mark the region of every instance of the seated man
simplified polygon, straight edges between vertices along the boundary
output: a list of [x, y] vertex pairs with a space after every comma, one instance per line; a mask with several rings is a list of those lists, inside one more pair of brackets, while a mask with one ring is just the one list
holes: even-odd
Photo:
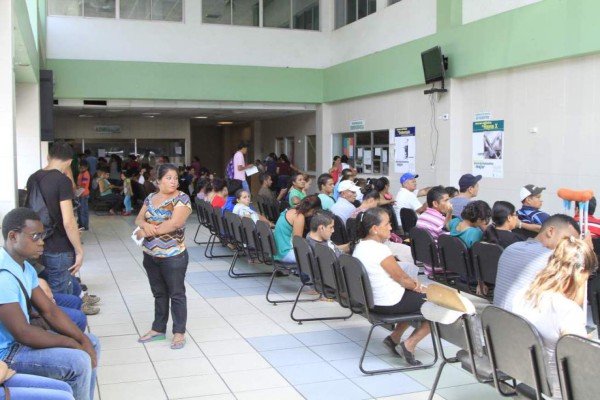
[[[541, 229], [537, 236], [526, 241], [517, 242], [507, 247], [503, 252], [499, 260], [493, 304], [511, 312], [515, 296], [529, 286], [538, 272], [546, 267], [549, 256], [562, 238], [571, 236], [579, 237], [580, 229], [578, 225], [572, 217], [562, 214], [555, 214], [549, 218], [542, 224]], [[591, 240], [588, 235], [586, 240], [591, 247]]]
[[459, 180], [459, 194], [454, 197], [450, 200], [453, 210], [453, 215], [459, 218], [465, 206], [470, 202], [477, 196], [479, 188], [479, 182], [483, 177], [480, 175], [475, 176], [471, 174], [463, 174]]
[[443, 186], [434, 186], [427, 194], [427, 204], [428, 208], [419, 216], [416, 226], [429, 232], [437, 243], [438, 236], [445, 233], [444, 228], [448, 229], [448, 224], [452, 218], [452, 207], [449, 196]]
[[540, 231], [541, 226], [550, 216], [550, 215], [540, 210], [543, 203], [542, 197], [542, 193], [546, 188], [528, 184], [520, 189], [520, 199], [522, 203], [522, 208], [517, 211], [517, 215], [522, 224], [521, 228], [526, 231], [532, 232], [534, 234]]
[[419, 176], [409, 173], [405, 173], [400, 177], [401, 188], [396, 196], [396, 201], [394, 207], [398, 224], [401, 225], [400, 210], [403, 208], [407, 208], [415, 210], [419, 214], [423, 212], [427, 207], [426, 203], [421, 204], [421, 202], [416, 198], [424, 196], [427, 194], [430, 188], [428, 187], [421, 189], [416, 193], [415, 192], [417, 185], [416, 179]]
[[339, 183], [339, 197], [336, 202], [331, 208], [330, 211], [334, 214], [340, 217], [345, 224], [348, 218], [350, 218], [352, 214], [356, 208], [353, 204], [360, 189], [359, 187], [354, 184], [351, 180], [344, 180]]
[[322, 211], [317, 211], [312, 217], [310, 223], [310, 232], [307, 234], [306, 239], [311, 248], [314, 250], [317, 244], [324, 245], [332, 249], [338, 257], [342, 253], [349, 253], [349, 244], [337, 246], [331, 241], [331, 237], [334, 231], [334, 221], [333, 214], [329, 211], [324, 210]]
[[352, 182], [354, 178], [355, 174], [353, 173], [352, 169], [342, 169], [342, 174], [339, 181], [335, 184], [333, 194], [333, 198], [336, 202], [339, 197], [340, 193], [339, 186], [341, 182], [348, 180]]
[[[596, 198], [592, 197], [588, 204], [588, 229], [591, 235], [591, 238], [595, 238], [600, 237], [600, 219], [594, 217], [594, 215], [597, 203]], [[579, 208], [577, 203], [575, 203], [575, 215], [574, 217], [575, 221], [579, 222]]]
[[321, 205], [323, 210], [329, 210], [334, 205], [335, 201], [332, 196], [333, 196], [334, 186], [335, 188], [333, 176], [327, 173], [324, 173], [319, 176], [317, 180], [317, 184], [319, 192], [318, 196], [321, 201]]
[[259, 177], [259, 181], [261, 186], [259, 190], [257, 195], [261, 198], [268, 201], [279, 201], [283, 199], [287, 193], [287, 189], [282, 189], [276, 198], [274, 191], [270, 190], [273, 182], [272, 177], [267, 173], [261, 173]]
[[[48, 377], [66, 382], [71, 386], [75, 398], [79, 400], [92, 400], [94, 395], [95, 371], [99, 341], [92, 335], [86, 335], [47, 297], [39, 286], [35, 269], [25, 260], [38, 257], [42, 254], [44, 246], [44, 228], [37, 214], [30, 209], [18, 208], [7, 213], [2, 222], [2, 232], [5, 244], [0, 251], [0, 358], [17, 372]], [[54, 332], [50, 332], [29, 324], [32, 306], [42, 316]]]

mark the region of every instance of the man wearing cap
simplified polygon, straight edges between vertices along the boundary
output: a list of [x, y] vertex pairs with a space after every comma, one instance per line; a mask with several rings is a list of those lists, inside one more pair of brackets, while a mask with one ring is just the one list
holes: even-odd
[[532, 184], [528, 184], [520, 189], [520, 199], [522, 203], [522, 208], [517, 211], [517, 215], [522, 224], [523, 229], [534, 232], [539, 232], [542, 224], [550, 217], [550, 215], [540, 210], [543, 203], [542, 196], [542, 192], [547, 188], [543, 187], [538, 187]]
[[420, 189], [415, 195], [415, 191], [417, 186], [416, 178], [419, 176], [411, 173], [406, 173], [401, 176], [400, 181], [402, 186], [396, 197], [396, 201], [394, 205], [394, 209], [396, 213], [396, 217], [399, 225], [401, 225], [400, 212], [401, 208], [409, 208], [414, 210], [419, 214], [427, 209], [427, 203], [421, 203], [418, 199], [418, 197], [426, 196], [431, 187]]
[[459, 194], [450, 200], [453, 210], [453, 215], [460, 217], [461, 214], [465, 206], [470, 202], [477, 196], [479, 188], [479, 184], [478, 182], [482, 179], [482, 175], [475, 176], [471, 174], [463, 174], [459, 180]]
[[339, 196], [335, 204], [331, 207], [330, 211], [334, 214], [340, 217], [343, 221], [345, 223], [355, 210], [356, 208], [353, 203], [356, 199], [357, 194], [360, 192], [360, 188], [351, 181], [353, 180], [345, 180], [340, 182], [338, 187], [339, 191]]

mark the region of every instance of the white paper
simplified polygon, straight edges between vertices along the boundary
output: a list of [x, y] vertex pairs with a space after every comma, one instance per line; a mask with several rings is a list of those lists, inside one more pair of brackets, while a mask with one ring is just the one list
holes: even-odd
[[394, 172], [402, 174], [407, 172], [416, 173], [416, 163], [415, 159], [416, 151], [416, 141], [415, 137], [416, 131], [415, 127], [407, 127], [405, 128], [396, 128], [394, 140], [395, 147], [394, 162]]
[[106, 150], [104, 149], [98, 149], [98, 157], [106, 157]]
[[255, 174], [259, 172], [258, 168], [255, 166], [253, 166], [245, 170], [246, 176], [250, 176]]
[[384, 163], [388, 162], [388, 151], [384, 149], [382, 152], [381, 160], [383, 164]]
[[362, 158], [363, 156], [363, 148], [358, 148], [357, 151], [357, 158]]
[[363, 161], [365, 165], [371, 165], [372, 163], [372, 151], [370, 150], [364, 150], [364, 154]]
[[182, 155], [182, 148], [181, 146], [177, 146], [176, 145], [175, 150], [176, 155]]
[[503, 178], [504, 139], [504, 120], [494, 120], [492, 121], [475, 121], [473, 124], [473, 140], [472, 138], [473, 148], [472, 154], [473, 160], [473, 174], [493, 178]]
[[132, 239], [137, 246], [141, 246], [143, 242], [143, 238], [141, 239], [137, 239], [136, 233], [141, 230], [140, 227], [136, 227], [136, 228], [133, 232], [131, 236]]
[[375, 156], [381, 156], [381, 148], [377, 147], [374, 150], [375, 154], [374, 152]]

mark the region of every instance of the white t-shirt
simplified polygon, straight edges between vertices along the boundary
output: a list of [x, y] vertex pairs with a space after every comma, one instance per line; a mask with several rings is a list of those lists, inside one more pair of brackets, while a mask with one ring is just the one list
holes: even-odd
[[369, 276], [374, 298], [374, 304], [378, 306], [392, 306], [400, 302], [404, 293], [405, 289], [388, 274], [382, 266], [381, 263], [384, 259], [392, 255], [391, 250], [385, 245], [372, 240], [361, 240], [356, 247], [352, 255], [360, 260], [366, 269]]
[[257, 213], [249, 207], [240, 203], [236, 203], [232, 211], [235, 214], [240, 216], [241, 217], [248, 217], [252, 219], [255, 223], [257, 222], [259, 218]]
[[396, 197], [396, 202], [394, 206], [395, 211], [398, 224], [401, 225], [400, 212], [401, 208], [409, 208], [415, 210], [419, 209], [422, 205], [419, 201], [415, 193], [410, 191], [406, 188], [402, 187], [399, 191]]
[[543, 342], [547, 357], [549, 378], [553, 393], [553, 397], [560, 396], [560, 387], [557, 370], [555, 356], [555, 352], [556, 344], [560, 337], [567, 334], [573, 334], [587, 337], [587, 332], [585, 326], [586, 323], [584, 313], [581, 307], [573, 301], [560, 294], [550, 292], [542, 295], [539, 306], [534, 309], [530, 303], [524, 301], [525, 290], [521, 290], [516, 296], [513, 302], [513, 307], [512, 312], [523, 317], [533, 324], [537, 329]]
[[237, 166], [241, 166], [244, 167], [245, 165], [244, 154], [240, 151], [238, 150], [234, 155], [233, 159], [234, 173], [234, 179], [241, 180], [245, 180], [246, 175], [244, 170], [239, 171]]

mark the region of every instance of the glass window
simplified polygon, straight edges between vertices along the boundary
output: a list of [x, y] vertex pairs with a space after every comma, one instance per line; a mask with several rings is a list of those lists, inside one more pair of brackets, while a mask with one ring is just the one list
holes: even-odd
[[375, 131], [377, 132], [373, 132], [373, 143], [376, 145], [382, 144], [384, 145], [388, 145], [389, 143], [389, 132], [387, 131]]
[[294, 17], [293, 29], [319, 30], [319, 0], [292, 0]]
[[359, 145], [371, 145], [371, 132], [361, 132], [356, 134], [356, 144]]
[[151, 20], [152, 0], [120, 0], [120, 18], [125, 19]]
[[259, 26], [259, 0], [231, 0], [232, 14], [232, 25], [251, 26]]
[[336, 0], [335, 5], [335, 27], [336, 29], [369, 15], [375, 12], [377, 0]]
[[389, 167], [390, 163], [389, 156], [389, 135], [388, 131], [379, 131], [375, 132], [364, 132], [346, 133], [334, 135], [332, 142], [335, 155], [344, 154], [349, 156], [351, 165], [361, 174], [385, 175], [389, 174]]
[[316, 135], [307, 135], [306, 138], [306, 171], [316, 171]]
[[82, 16], [82, 5], [81, 0], [49, 0], [48, 7], [48, 15], [54, 15], [77, 16]]
[[203, 0], [202, 7], [202, 19], [203, 23], [225, 24], [230, 25], [231, 23], [231, 4], [227, 3], [222, 0]]
[[83, 15], [86, 17], [115, 18], [116, 16], [116, 0], [84, 0], [84, 8]]
[[391, 5], [399, 2], [402, 0], [389, 0], [389, 4], [387, 5]]
[[183, 21], [183, 0], [152, 0], [152, 20], [170, 21], [174, 21], [178, 22]]
[[275, 0], [263, 0], [263, 26], [267, 27], [286, 28], [290, 28], [291, 4], [289, 1]]

